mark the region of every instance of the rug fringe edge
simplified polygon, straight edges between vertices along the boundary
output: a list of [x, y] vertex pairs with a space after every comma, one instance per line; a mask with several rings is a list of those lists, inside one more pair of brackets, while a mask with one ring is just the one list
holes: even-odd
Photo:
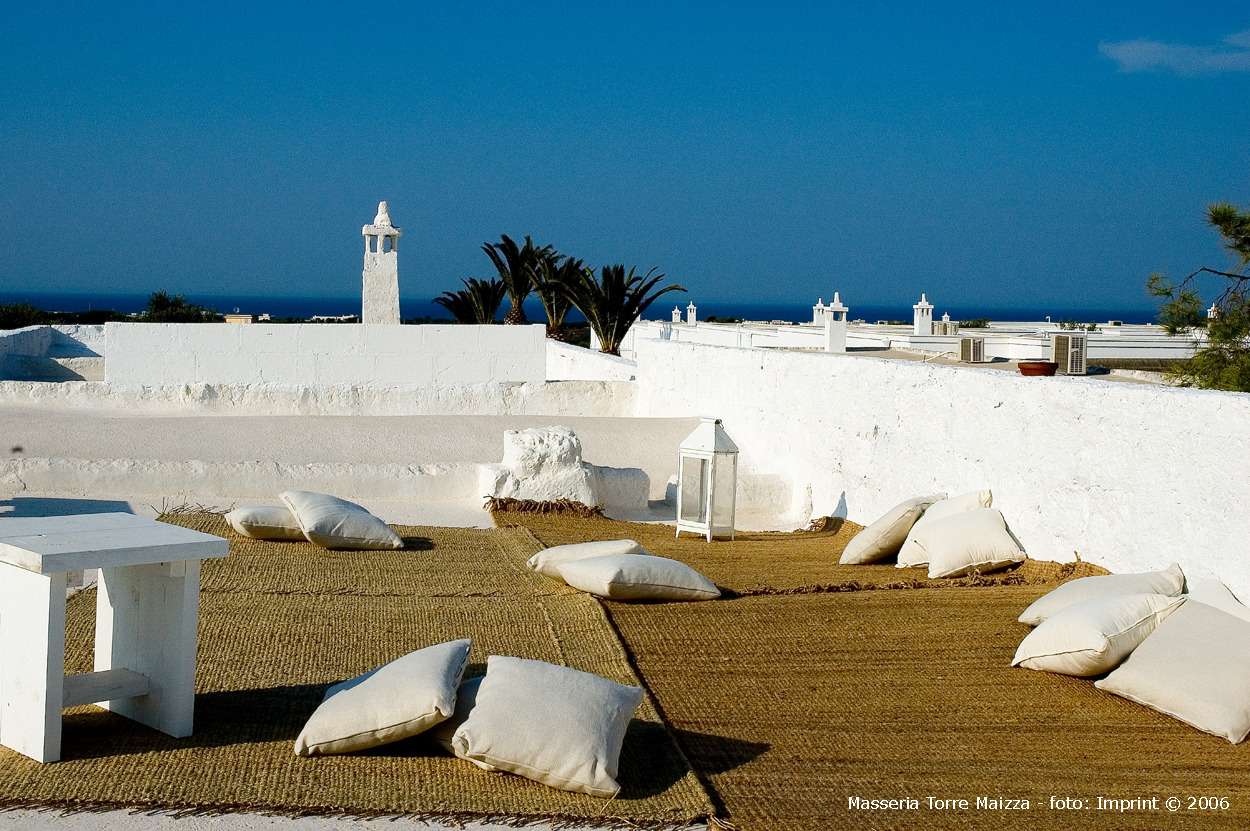
[[453, 811], [432, 811], [412, 812], [359, 810], [309, 806], [281, 806], [238, 803], [200, 804], [179, 804], [108, 801], [0, 799], [0, 813], [24, 810], [61, 815], [103, 813], [117, 811], [150, 816], [167, 816], [177, 819], [189, 817], [240, 814], [294, 818], [313, 817], [371, 820], [416, 820], [437, 821], [458, 824], [469, 822], [491, 822], [516, 827], [545, 824], [557, 829], [600, 828], [613, 829], [645, 829], [649, 831], [683, 831], [704, 823], [716, 828], [734, 828], [712, 815], [701, 815], [673, 821], [637, 819], [608, 815], [593, 817], [558, 814], [518, 814], [491, 812]]

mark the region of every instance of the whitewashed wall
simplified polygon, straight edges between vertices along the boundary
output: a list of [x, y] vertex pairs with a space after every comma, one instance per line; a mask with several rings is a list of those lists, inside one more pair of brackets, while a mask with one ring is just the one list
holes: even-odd
[[51, 341], [52, 333], [50, 327], [42, 326], [31, 326], [22, 328], [9, 330], [0, 330], [0, 354], [23, 355], [41, 355], [46, 352]]
[[331, 385], [214, 384], [207, 383], [137, 386], [75, 381], [52, 383], [0, 379], [0, 406], [49, 407], [84, 410], [141, 412], [150, 415], [187, 412], [201, 414], [262, 415], [526, 415], [631, 417], [635, 409], [636, 385], [631, 382], [605, 381], [509, 382], [452, 386], [433, 386], [345, 384]]
[[1013, 530], [1033, 557], [1070, 561], [1076, 556], [1120, 572], [1161, 568], [1176, 560], [1192, 575], [1217, 574], [1243, 597], [1250, 597], [1250, 560], [1247, 556], [1246, 495], [1250, 489], [1250, 395], [1201, 391], [1065, 377], [1035, 378], [993, 370], [884, 360], [857, 356], [753, 350], [637, 340], [639, 416], [715, 416], [723, 419], [750, 469], [787, 475], [793, 484], [795, 516], [837, 513], [866, 524], [904, 498], [939, 491], [955, 494], [988, 487]]
[[42, 326], [35, 326], [12, 330], [0, 331], [0, 380], [18, 377], [18, 360], [23, 357], [40, 356], [47, 354], [52, 341], [52, 331], [50, 327]]
[[119, 385], [250, 384], [304, 385], [423, 386], [457, 386], [507, 382], [542, 382], [546, 375], [545, 326], [515, 326], [315, 324], [178, 324], [110, 323], [106, 325], [106, 381]]
[[547, 344], [546, 372], [548, 381], [585, 380], [628, 381], [634, 378], [636, 366], [632, 360], [548, 339]]
[[49, 351], [52, 357], [102, 357], [106, 349], [106, 339], [104, 324], [90, 325], [67, 324], [50, 326], [53, 332]]

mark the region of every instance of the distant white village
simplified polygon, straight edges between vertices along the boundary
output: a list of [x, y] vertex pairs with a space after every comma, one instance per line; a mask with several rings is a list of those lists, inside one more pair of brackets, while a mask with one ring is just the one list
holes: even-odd
[[[849, 319], [850, 310], [836, 293], [828, 306], [818, 299], [810, 323], [764, 322], [747, 321], [733, 324], [698, 321], [696, 304], [673, 309], [670, 322], [639, 321], [622, 348], [631, 349], [634, 337], [738, 347], [821, 351], [829, 353], [891, 353], [881, 357], [948, 357], [959, 363], [1016, 369], [1016, 362], [1053, 362], [1059, 375], [1087, 375], [1090, 360], [1120, 362], [1181, 360], [1192, 356], [1199, 342], [1193, 337], [1171, 337], [1158, 326], [1125, 324], [1119, 320], [1070, 330], [1059, 321], [988, 321], [976, 328], [964, 329], [946, 313], [941, 320], [933, 320], [934, 306], [924, 294], [914, 306], [912, 326]], [[1162, 380], [1162, 374], [1129, 370], [1118, 375], [1139, 380]]]

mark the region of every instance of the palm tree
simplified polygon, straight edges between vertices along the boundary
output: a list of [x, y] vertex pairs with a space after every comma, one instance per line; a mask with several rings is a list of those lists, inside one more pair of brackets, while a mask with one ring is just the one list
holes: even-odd
[[493, 322], [505, 292], [504, 284], [498, 280], [489, 281], [471, 278], [461, 281], [466, 288], [453, 292], [446, 292], [432, 301], [447, 309], [458, 322], [474, 324], [489, 324]]
[[572, 305], [567, 294], [560, 289], [586, 270], [582, 260], [568, 257], [549, 251], [538, 260], [537, 274], [534, 283], [534, 290], [538, 294], [548, 318], [546, 337], [559, 341], [567, 341], [567, 336], [563, 329], [564, 320]]
[[686, 291], [681, 285], [673, 284], [656, 291], [655, 286], [665, 275], [652, 276], [658, 268], [652, 268], [645, 276], [637, 275], [635, 266], [626, 273], [623, 264], [602, 267], [599, 280], [595, 279], [593, 270], [589, 269], [573, 275], [559, 288], [586, 318], [601, 344], [601, 352], [619, 356], [621, 342], [629, 329], [655, 300], [669, 291]]
[[528, 322], [523, 309], [523, 302], [533, 289], [538, 263], [543, 256], [553, 251], [550, 246], [535, 248], [530, 237], [526, 235], [524, 247], [518, 247], [514, 241], [506, 235], [501, 235], [502, 242], [497, 244], [484, 243], [482, 247], [493, 263], [506, 290], [511, 306], [504, 319], [505, 324], [513, 325], [524, 324]]

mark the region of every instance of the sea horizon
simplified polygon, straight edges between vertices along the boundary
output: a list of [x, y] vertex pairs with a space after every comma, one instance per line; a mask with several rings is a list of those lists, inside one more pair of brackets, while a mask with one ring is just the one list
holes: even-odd
[[[934, 304], [935, 321], [948, 313], [952, 322], [985, 318], [996, 321], [1075, 321], [1083, 323], [1106, 323], [1114, 320], [1129, 324], [1154, 323], [1158, 310], [1126, 303], [1119, 307], [1074, 307], [1062, 304], [1010, 307], [987, 305], [955, 304], [944, 306], [939, 302]], [[187, 293], [188, 302], [214, 309], [221, 314], [238, 313], [279, 318], [309, 319], [314, 316], [360, 316], [361, 296], [348, 297], [330, 296], [223, 295]], [[67, 312], [106, 310], [127, 314], [144, 311], [149, 294], [85, 292], [29, 292], [0, 290], [0, 304], [25, 302], [46, 311]], [[739, 318], [755, 321], [811, 322], [814, 302], [767, 303], [725, 300], [703, 304], [695, 301], [698, 319], [705, 320], [710, 316]], [[880, 321], [912, 321], [912, 305], [903, 303], [866, 303], [862, 305], [849, 304], [849, 319], [874, 323]], [[401, 296], [401, 317], [406, 320], [451, 319], [451, 314], [431, 299]], [[682, 310], [683, 318], [691, 295], [665, 295], [650, 306], [642, 317], [653, 320], [669, 320], [674, 305]], [[531, 322], [545, 321], [545, 313], [535, 297], [526, 301], [525, 311]], [[584, 320], [574, 308], [567, 319], [572, 323]], [[509, 305], [505, 299], [497, 316], [501, 320]]]

